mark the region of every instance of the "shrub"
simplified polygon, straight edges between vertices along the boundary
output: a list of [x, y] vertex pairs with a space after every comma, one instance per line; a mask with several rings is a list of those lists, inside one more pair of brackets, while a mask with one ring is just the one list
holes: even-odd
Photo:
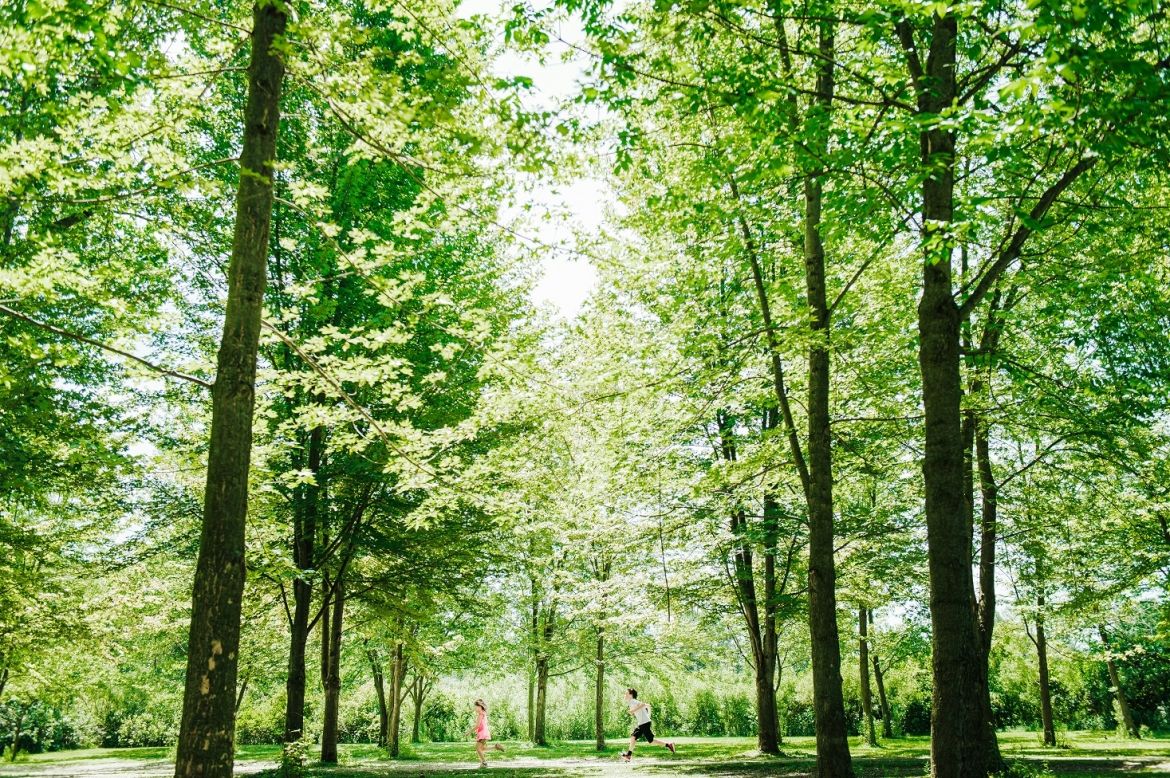
[[277, 775], [281, 778], [303, 778], [306, 774], [306, 769], [308, 758], [308, 744], [303, 738], [295, 741], [284, 744], [278, 764]]
[[729, 694], [723, 698], [723, 710], [726, 734], [730, 736], [751, 736], [757, 734], [758, 720], [754, 702], [745, 694]]
[[815, 736], [815, 713], [811, 703], [793, 699], [787, 706], [784, 717], [785, 731], [785, 736]]
[[931, 724], [931, 706], [929, 700], [919, 697], [910, 700], [905, 706], [902, 711], [899, 728], [904, 735], [929, 735]]
[[703, 689], [696, 694], [693, 703], [693, 710], [690, 730], [694, 735], [722, 736], [726, 733], [718, 699], [714, 693], [708, 689]]
[[462, 739], [462, 735], [465, 728], [463, 718], [457, 712], [453, 701], [450, 696], [440, 691], [436, 691], [425, 706], [422, 718], [423, 728], [429, 739], [435, 742], [451, 742]]

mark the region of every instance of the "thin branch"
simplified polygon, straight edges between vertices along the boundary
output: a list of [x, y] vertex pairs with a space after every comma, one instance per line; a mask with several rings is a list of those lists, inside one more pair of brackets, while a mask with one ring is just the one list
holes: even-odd
[[0, 305], [0, 312], [50, 332], [103, 350], [133, 361], [161, 375], [187, 381], [208, 389], [212, 389], [212, 383], [195, 376], [159, 366], [149, 361], [135, 355], [77, 333], [72, 332], [29, 316], [4, 305]]

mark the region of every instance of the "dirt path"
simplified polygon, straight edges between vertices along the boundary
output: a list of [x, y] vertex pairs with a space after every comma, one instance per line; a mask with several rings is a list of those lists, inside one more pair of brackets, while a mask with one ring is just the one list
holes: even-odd
[[[564, 758], [546, 759], [519, 757], [493, 760], [487, 770], [480, 771], [473, 761], [451, 762], [360, 762], [309, 774], [353, 778], [375, 778], [379, 776], [407, 776], [423, 778], [477, 774], [492, 775], [502, 778], [619, 778], [631, 776], [685, 776], [689, 778], [745, 778], [749, 776], [774, 776], [778, 778], [800, 778], [811, 775], [812, 763], [804, 759], [773, 761], [719, 761], [671, 759], [642, 757], [629, 764], [613, 758]], [[138, 760], [111, 758], [96, 758], [36, 763], [0, 764], [0, 778], [172, 778], [174, 765], [168, 760]], [[1037, 764], [1043, 763], [1059, 775], [1075, 775], [1084, 773], [1126, 775], [1170, 774], [1170, 761], [1163, 757], [1128, 757], [1104, 756], [1100, 758], [1075, 757], [1035, 760]], [[868, 777], [921, 776], [924, 763], [921, 759], [886, 759], [879, 763], [862, 759], [854, 761], [859, 775]], [[236, 763], [235, 775], [253, 775], [275, 767], [272, 762], [250, 760]]]

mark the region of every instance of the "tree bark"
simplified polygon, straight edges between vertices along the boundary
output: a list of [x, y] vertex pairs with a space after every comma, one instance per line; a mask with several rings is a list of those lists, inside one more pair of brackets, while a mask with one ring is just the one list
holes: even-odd
[[290, 629], [290, 645], [287, 680], [284, 742], [292, 742], [300, 739], [304, 731], [304, 709], [306, 690], [306, 655], [312, 599], [312, 585], [305, 576], [315, 567], [315, 545], [316, 539], [320, 473], [324, 446], [324, 427], [318, 426], [310, 432], [308, 444], [308, 469], [313, 474], [314, 482], [303, 487], [299, 505], [294, 508], [294, 536], [293, 540], [294, 562], [298, 570], [298, 576], [293, 582], [294, 609]]
[[[755, 677], [758, 749], [764, 753], [779, 754], [779, 734], [774, 681], [777, 653], [777, 640], [774, 614], [775, 602], [775, 521], [776, 505], [769, 495], [764, 496], [764, 512], [765, 578], [764, 616], [761, 620], [752, 549], [746, 515], [742, 508], [731, 512], [730, 529], [736, 544], [732, 551], [733, 582], [741, 614], [744, 618], [750, 644]], [[724, 411], [718, 411], [717, 416], [722, 455], [726, 461], [736, 461], [735, 421]], [[769, 410], [762, 424], [766, 430], [775, 426], [776, 413]]]
[[427, 689], [425, 677], [422, 673], [416, 671], [416, 674], [410, 687], [414, 713], [412, 726], [411, 743], [417, 743], [421, 742], [421, 721], [424, 699]]
[[952, 288], [955, 140], [954, 131], [941, 126], [933, 119], [952, 105], [956, 97], [956, 58], [957, 18], [949, 8], [933, 18], [928, 57], [924, 69], [919, 58], [912, 25], [904, 19], [897, 24], [898, 37], [906, 53], [918, 96], [918, 113], [932, 121], [920, 135], [922, 168], [927, 172], [922, 183], [922, 205], [924, 258], [922, 295], [918, 306], [919, 352], [925, 420], [925, 451], [923, 465], [929, 572], [931, 593], [933, 702], [932, 709], [931, 767], [933, 778], [984, 778], [986, 771], [982, 691], [980, 681], [980, 642], [977, 633], [971, 564], [971, 538], [964, 492], [966, 459], [961, 428], [960, 319]]
[[1037, 652], [1043, 740], [1043, 745], [1055, 747], [1056, 740], [1052, 706], [1045, 627], [1043, 609], [1045, 605], [1045, 597], [1041, 594], [1037, 599], [1036, 637], [1034, 641]]
[[[809, 516], [809, 614], [812, 651], [814, 705], [817, 745], [817, 771], [821, 778], [853, 777], [843, 705], [839, 633], [837, 624], [832, 453], [829, 404], [831, 370], [829, 349], [830, 317], [826, 289], [825, 252], [821, 236], [822, 174], [819, 163], [805, 176], [804, 261], [812, 340], [809, 350], [808, 429], [808, 485], [806, 491]], [[832, 22], [822, 22], [819, 37], [820, 58], [816, 94], [809, 118], [814, 126], [827, 123], [834, 92], [834, 28]], [[821, 127], [816, 144], [822, 155], [827, 149], [827, 127]]]
[[604, 751], [606, 747], [606, 742], [604, 720], [604, 671], [605, 665], [604, 642], [604, 625], [598, 625], [596, 642], [595, 687], [595, 714], [594, 718], [596, 751]]
[[390, 703], [391, 704], [388, 737], [390, 756], [396, 757], [400, 754], [401, 704], [404, 696], [402, 687], [407, 670], [407, 658], [404, 652], [404, 646], [402, 641], [398, 641], [396, 645], [392, 673]]
[[[875, 682], [878, 691], [879, 703], [882, 715], [882, 738], [893, 738], [892, 721], [888, 699], [885, 688], [883, 672], [876, 651], [871, 651], [872, 662]], [[873, 610], [869, 609], [867, 616], [871, 635], [874, 621]]]
[[1127, 734], [1134, 739], [1140, 739], [1141, 735], [1134, 718], [1122, 685], [1120, 675], [1111, 653], [1110, 644], [1103, 625], [1098, 625], [1098, 632], [1105, 649], [1105, 661], [1113, 693], [1121, 713], [1123, 726]]
[[537, 647], [536, 668], [536, 700], [534, 720], [534, 731], [533, 742], [539, 746], [547, 746], [546, 725], [547, 703], [547, 692], [549, 673], [549, 658], [548, 649], [555, 634], [556, 626], [556, 606], [554, 600], [546, 610], [544, 623], [539, 632], [540, 642]]
[[329, 642], [322, 731], [321, 740], [321, 762], [327, 764], [336, 764], [338, 760], [339, 716], [339, 709], [341, 682], [340, 671], [340, 659], [342, 640], [342, 627], [345, 597], [344, 592], [344, 581], [339, 579], [334, 586], [332, 604], [332, 616], [329, 627], [328, 638]]
[[[995, 574], [996, 564], [996, 547], [998, 532], [998, 486], [994, 478], [989, 448], [990, 426], [986, 420], [976, 416], [974, 423], [974, 440], [981, 496], [979, 576], [978, 627], [980, 642], [979, 682], [983, 724], [985, 732], [984, 740], [986, 768], [989, 772], [1006, 772], [1008, 766], [999, 749], [991, 703], [989, 679], [989, 664], [996, 614]], [[983, 348], [994, 349], [998, 341], [997, 330], [991, 328], [982, 340]], [[981, 390], [982, 384], [978, 383], [975, 390]]]
[[367, 648], [367, 656], [371, 665], [379, 711], [379, 726], [378, 747], [386, 747], [388, 742], [389, 720], [389, 715], [386, 695], [383, 669], [375, 649]]
[[859, 662], [861, 703], [865, 719], [867, 744], [876, 747], [877, 743], [870, 678], [870, 662], [868, 640], [868, 611], [867, 607], [860, 607], [859, 612]]
[[549, 668], [547, 655], [543, 651], [537, 656], [536, 675], [536, 695], [534, 719], [534, 729], [533, 742], [539, 746], [548, 746], [545, 730], [547, 690]]
[[273, 175], [284, 65], [274, 45], [282, 38], [287, 22], [283, 4], [257, 2], [253, 9], [252, 39], [232, 252], [228, 273], [228, 299], [212, 397], [212, 418], [200, 549], [194, 578], [185, 689], [175, 768], [176, 778], [225, 778], [232, 775], [234, 755], [235, 703], [242, 598], [245, 576], [244, 540], [246, 520], [258, 342], [266, 278], [268, 244], [273, 198]]

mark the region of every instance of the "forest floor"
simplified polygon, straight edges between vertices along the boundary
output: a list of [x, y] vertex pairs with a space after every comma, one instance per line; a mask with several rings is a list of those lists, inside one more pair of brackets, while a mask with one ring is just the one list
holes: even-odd
[[[540, 749], [524, 743], [505, 743], [506, 753], [491, 753], [487, 772], [502, 778], [556, 778], [642, 776], [686, 776], [690, 778], [734, 778], [738, 776], [780, 776], [795, 778], [811, 775], [814, 763], [813, 738], [787, 738], [780, 757], [760, 756], [752, 738], [678, 738], [679, 752], [673, 756], [660, 749], [641, 746], [631, 764], [620, 761], [620, 743], [599, 754], [591, 742], [575, 741]], [[1000, 743], [1006, 759], [1020, 766], [1018, 776], [1069, 775], [1085, 778], [1110, 776], [1170, 774], [1170, 737], [1153, 737], [1139, 741], [1121, 740], [1111, 733], [1060, 733], [1058, 748], [1040, 747], [1036, 733], [1000, 732]], [[173, 752], [165, 748], [93, 749], [24, 756], [14, 763], [0, 762], [0, 778], [169, 778], [173, 773]], [[305, 775], [314, 778], [371, 778], [403, 776], [426, 778], [478, 772], [471, 743], [437, 743], [408, 746], [400, 758], [391, 760], [379, 749], [366, 745], [342, 745], [340, 765], [333, 767], [310, 766]], [[878, 749], [865, 746], [856, 738], [850, 741], [858, 778], [921, 777], [924, 773], [930, 740], [921, 736], [884, 741]], [[235, 774], [275, 778], [279, 746], [242, 746], [238, 758]]]

